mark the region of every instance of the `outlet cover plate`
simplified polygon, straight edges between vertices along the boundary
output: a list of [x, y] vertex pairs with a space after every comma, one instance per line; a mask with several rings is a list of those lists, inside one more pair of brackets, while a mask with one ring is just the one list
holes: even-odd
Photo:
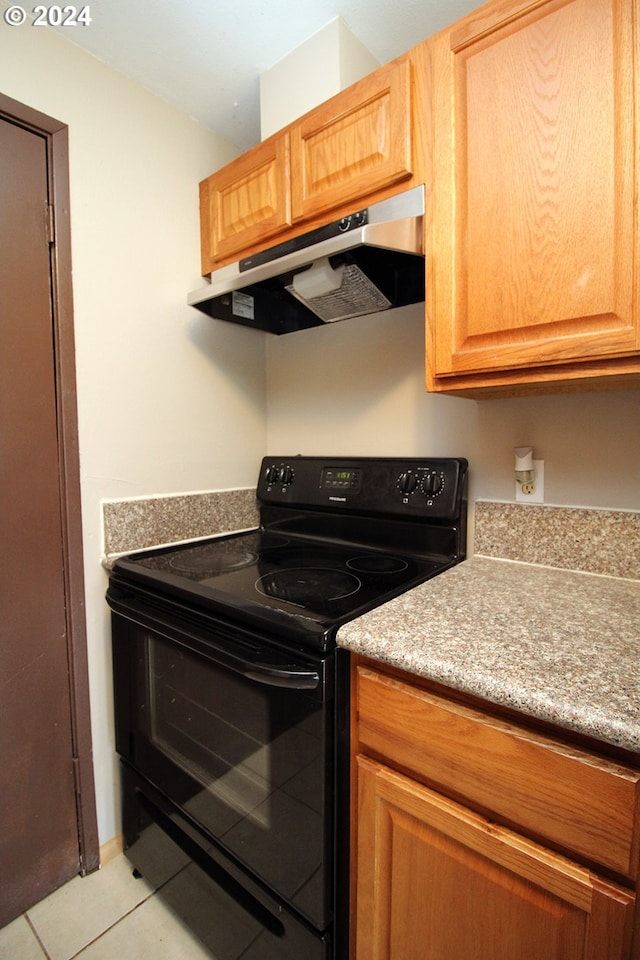
[[515, 480], [515, 500], [519, 503], [544, 503], [544, 460], [533, 460], [534, 478], [534, 485], [533, 492], [529, 494], [523, 493], [521, 485]]

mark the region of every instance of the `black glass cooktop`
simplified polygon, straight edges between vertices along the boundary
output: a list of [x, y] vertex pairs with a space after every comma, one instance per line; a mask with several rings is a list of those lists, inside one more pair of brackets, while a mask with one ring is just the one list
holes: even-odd
[[467, 460], [460, 458], [330, 458], [298, 456], [263, 458], [255, 496], [259, 511], [259, 527], [251, 531], [138, 553], [116, 560], [110, 589], [143, 591], [145, 604], [186, 619], [214, 617], [218, 626], [226, 624], [320, 651], [331, 649], [339, 626], [439, 573], [465, 557]]
[[432, 576], [449, 564], [442, 558], [418, 557], [386, 550], [328, 541], [261, 529], [246, 533], [145, 552], [116, 560], [115, 571], [204, 610], [290, 636], [327, 638], [339, 625]]

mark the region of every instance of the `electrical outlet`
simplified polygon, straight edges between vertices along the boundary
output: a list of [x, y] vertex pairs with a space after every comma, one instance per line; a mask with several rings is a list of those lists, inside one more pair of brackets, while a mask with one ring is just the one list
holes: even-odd
[[515, 501], [521, 503], [544, 503], [544, 461], [533, 459], [533, 479], [528, 483], [521, 484], [515, 481]]

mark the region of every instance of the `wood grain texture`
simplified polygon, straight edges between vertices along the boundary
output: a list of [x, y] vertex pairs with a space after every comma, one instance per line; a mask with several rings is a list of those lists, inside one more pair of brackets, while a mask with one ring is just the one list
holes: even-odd
[[634, 200], [637, 176], [635, 129], [637, 110], [636, 48], [637, 6], [632, 0], [548, 0], [539, 3], [489, 4], [434, 38], [434, 229], [426, 244], [434, 259], [434, 292], [429, 302], [427, 388], [462, 393], [466, 387], [486, 390], [510, 384], [525, 387], [530, 379], [541, 393], [557, 382], [573, 386], [611, 375], [624, 382], [639, 375], [640, 330], [637, 296], [637, 245]]
[[403, 57], [358, 82], [303, 118], [291, 127], [292, 161], [292, 206], [294, 219], [309, 219], [342, 202], [356, 204], [359, 199], [410, 176], [412, 172], [411, 132], [411, 63], [409, 57]]
[[466, 801], [533, 836], [626, 877], [637, 878], [638, 872], [640, 821], [640, 772], [620, 765], [438, 697], [412, 685], [359, 665], [356, 688], [358, 751], [388, 763], [452, 797], [463, 795]]
[[429, 112], [430, 80], [428, 44], [424, 43], [339, 93], [200, 183], [200, 221], [203, 276], [227, 263], [287, 240], [414, 186], [425, 183], [425, 158], [430, 147]]
[[624, 960], [630, 958], [634, 902], [634, 895], [592, 874], [589, 870], [543, 848], [373, 761], [358, 757], [358, 852], [356, 960], [448, 960], [452, 957], [479, 960]]
[[203, 275], [210, 273], [218, 261], [238, 256], [246, 250], [276, 235], [291, 223], [289, 171], [289, 139], [287, 134], [276, 134], [208, 178], [200, 184], [200, 208]]

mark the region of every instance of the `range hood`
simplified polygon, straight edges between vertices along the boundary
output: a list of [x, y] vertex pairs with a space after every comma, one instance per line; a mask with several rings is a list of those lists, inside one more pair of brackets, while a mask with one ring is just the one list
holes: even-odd
[[353, 317], [376, 313], [412, 303], [423, 302], [425, 298], [425, 271], [423, 241], [424, 188], [419, 186], [247, 258], [214, 271], [208, 284], [188, 295], [188, 303], [213, 318], [237, 323], [278, 335]]

